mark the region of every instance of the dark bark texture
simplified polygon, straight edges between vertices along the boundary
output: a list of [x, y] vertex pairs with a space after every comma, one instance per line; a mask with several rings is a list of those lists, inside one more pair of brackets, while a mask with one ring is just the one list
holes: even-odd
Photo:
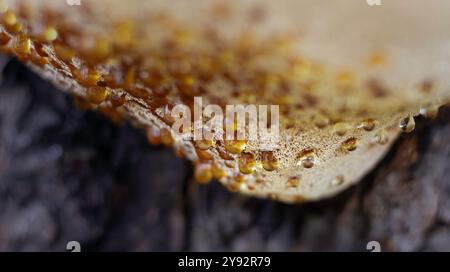
[[434, 120], [418, 119], [416, 132], [401, 136], [389, 153], [359, 184], [333, 198], [315, 203], [299, 205], [287, 205], [270, 201], [249, 198], [230, 193], [217, 183], [206, 186], [196, 185], [191, 179], [192, 171], [189, 163], [176, 157], [169, 149], [149, 146], [142, 132], [127, 125], [117, 126], [98, 113], [81, 111], [74, 106], [70, 97], [52, 86], [14, 60], [2, 59], [3, 69], [0, 91], [0, 251], [65, 251], [67, 241], [80, 241], [83, 251], [267, 251], [365, 251], [368, 241], [379, 241], [383, 251], [450, 251], [450, 108], [442, 108], [438, 118]]

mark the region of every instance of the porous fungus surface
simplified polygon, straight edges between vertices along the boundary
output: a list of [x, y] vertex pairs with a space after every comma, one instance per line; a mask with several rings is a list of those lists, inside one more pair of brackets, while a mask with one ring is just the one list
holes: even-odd
[[[22, 0], [2, 0], [0, 4], [0, 49], [27, 63], [40, 74], [74, 96], [80, 106], [87, 109], [96, 109], [118, 122], [127, 120], [145, 129], [150, 143], [172, 146], [177, 154], [191, 160], [195, 167], [195, 179], [202, 184], [217, 179], [231, 191], [288, 202], [315, 200], [336, 194], [359, 180], [386, 152], [399, 133], [414, 131], [414, 116], [421, 114], [428, 117], [436, 116], [438, 107], [449, 100], [448, 57], [450, 18], [445, 14], [450, 7], [450, 2], [443, 0], [427, 1], [427, 8], [423, 9], [424, 2], [417, 0], [388, 2], [381, 7], [371, 7], [359, 0], [320, 1], [307, 0], [261, 1], [197, 1], [82, 0], [80, 6], [70, 6], [64, 1]], [[173, 118], [168, 114], [174, 105], [183, 104], [192, 108], [195, 96], [203, 97], [203, 104], [231, 105], [241, 104], [280, 105], [280, 140], [276, 148], [260, 150], [258, 141], [230, 141], [222, 139], [207, 141], [185, 140], [172, 131]]]

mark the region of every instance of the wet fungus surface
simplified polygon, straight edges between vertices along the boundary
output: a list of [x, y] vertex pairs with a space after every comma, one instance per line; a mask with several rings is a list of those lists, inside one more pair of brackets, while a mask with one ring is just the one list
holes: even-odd
[[[287, 202], [302, 202], [331, 196], [355, 183], [381, 159], [400, 132], [412, 132], [415, 126], [414, 117], [419, 114], [431, 119], [436, 116], [440, 105], [447, 103], [450, 96], [443, 51], [442, 23], [450, 21], [444, 12], [436, 12], [433, 22], [426, 22], [417, 1], [389, 4], [382, 15], [393, 20], [393, 28], [386, 29], [388, 23], [376, 20], [380, 15], [358, 1], [339, 1], [319, 4], [314, 1], [283, 1], [277, 5], [270, 1], [196, 1], [189, 3], [178, 0], [169, 5], [161, 1], [85, 1], [79, 7], [69, 6], [62, 1], [21, 0], [0, 2], [0, 51], [14, 55], [41, 75], [72, 95], [80, 108], [97, 110], [117, 122], [128, 121], [145, 130], [149, 142], [154, 145], [163, 145], [173, 148], [178, 155], [191, 161], [195, 167], [194, 176], [199, 183], [206, 184], [215, 178], [232, 191]], [[201, 96], [205, 104], [216, 104], [224, 107], [228, 104], [280, 105], [280, 142], [271, 150], [258, 149], [258, 141], [216, 139], [207, 141], [186, 141], [172, 130], [173, 118], [169, 112], [177, 103], [193, 107], [194, 96]], [[404, 31], [414, 19], [422, 23], [415, 31]], [[435, 0], [429, 7], [437, 10], [450, 4]], [[323, 40], [338, 29], [347, 29], [338, 38], [333, 34], [331, 40]], [[348, 22], [368, 17], [369, 22], [357, 26]], [[311, 15], [323, 21], [321, 26], [314, 25]], [[401, 12], [407, 5], [408, 15]]]

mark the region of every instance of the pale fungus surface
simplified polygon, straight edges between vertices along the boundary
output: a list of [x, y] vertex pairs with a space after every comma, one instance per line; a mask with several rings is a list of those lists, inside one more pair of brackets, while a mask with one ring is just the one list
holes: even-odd
[[[38, 73], [72, 95], [81, 108], [98, 110], [116, 122], [127, 121], [144, 129], [150, 144], [170, 146], [179, 155], [193, 162], [195, 179], [203, 185], [216, 178], [231, 191], [286, 202], [304, 202], [331, 196], [359, 181], [384, 155], [399, 134], [413, 132], [415, 125], [414, 116], [436, 117], [440, 105], [448, 103], [450, 96], [449, 58], [450, 2], [446, 0], [431, 0], [387, 1], [381, 6], [372, 7], [362, 0], [319, 1], [315, 0], [243, 1], [174, 0], [169, 2], [160, 0], [82, 0], [80, 6], [69, 6], [65, 1], [23, 0], [0, 0], [0, 50], [28, 64]], [[216, 139], [197, 141], [183, 139], [172, 130], [173, 118], [169, 112], [177, 103], [193, 107], [193, 96], [202, 96], [204, 103], [222, 105], [235, 104], [280, 105], [280, 142], [272, 149], [259, 150], [257, 141]]]

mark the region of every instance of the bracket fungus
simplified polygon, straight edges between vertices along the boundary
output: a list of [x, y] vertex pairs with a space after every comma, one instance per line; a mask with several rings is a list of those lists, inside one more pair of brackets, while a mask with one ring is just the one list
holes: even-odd
[[[193, 162], [197, 180], [202, 184], [216, 178], [229, 189], [249, 195], [287, 202], [304, 202], [331, 196], [354, 184], [380, 160], [401, 132], [411, 132], [414, 128], [414, 116], [421, 114], [428, 117], [435, 116], [439, 106], [448, 102], [450, 97], [448, 43], [450, 2], [446, 0], [431, 0], [387, 1], [384, 5], [371, 7], [361, 0], [318, 1], [314, 0], [183, 1], [102, 0], [82, 0], [80, 6], [69, 6], [65, 1], [23, 0], [0, 0], [0, 51], [14, 55], [42, 76], [73, 96], [79, 105], [88, 109], [97, 109], [115, 121], [127, 120], [145, 129], [150, 143], [171, 146], [180, 155]], [[259, 150], [255, 142], [223, 140], [201, 141], [185, 140], [171, 130], [172, 118], [166, 114], [174, 104], [192, 106], [194, 96], [201, 96], [205, 102], [219, 105], [236, 104], [280, 105], [280, 141], [274, 150]]]

